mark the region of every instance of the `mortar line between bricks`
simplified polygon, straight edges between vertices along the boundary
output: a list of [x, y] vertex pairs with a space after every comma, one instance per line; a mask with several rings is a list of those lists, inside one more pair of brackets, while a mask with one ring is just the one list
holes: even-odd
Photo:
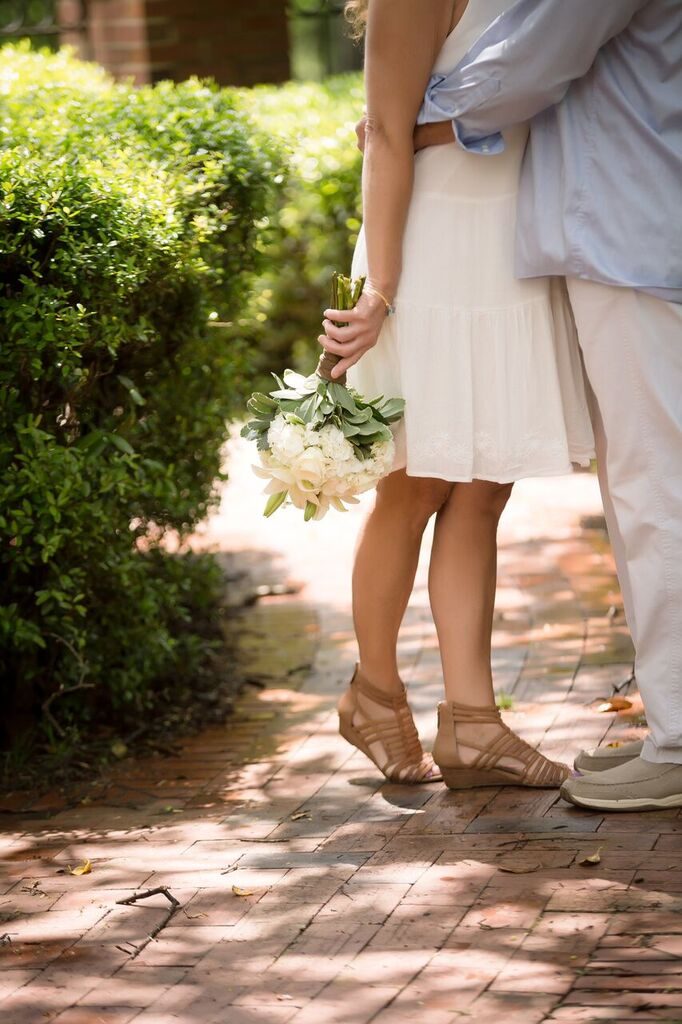
[[[75, 972], [72, 998], [88, 1007], [113, 1006], [132, 983], [147, 1007], [132, 1008], [124, 1020], [257, 1023], [357, 1016], [364, 1022], [455, 1017], [441, 1009], [452, 1005], [468, 1010], [472, 1021], [497, 1015], [503, 1024], [517, 1024], [520, 1005], [535, 1006], [531, 1021], [548, 1020], [582, 990], [574, 972], [595, 960], [599, 937], [615, 912], [663, 913], [682, 905], [682, 886], [666, 895], [662, 910], [650, 910], [659, 897], [662, 854], [643, 889], [626, 888], [664, 822], [625, 821], [621, 835], [596, 834], [597, 823], [532, 792], [491, 786], [470, 796], [450, 794], [441, 786], [420, 794], [370, 782], [370, 765], [334, 736], [335, 698], [353, 657], [350, 607], [337, 577], [346, 574], [344, 530], [351, 531], [353, 516], [332, 522], [335, 558], [325, 564], [322, 584], [314, 581], [302, 592], [320, 630], [305, 645], [297, 598], [255, 605], [249, 643], [269, 689], [246, 693], [243, 717], [184, 744], [170, 771], [187, 771], [194, 792], [206, 794], [175, 819], [144, 819], [153, 809], [71, 811], [55, 824], [26, 822], [24, 839], [37, 847], [40, 834], [56, 831], [98, 861], [92, 876], [62, 881], [65, 915], [34, 916], [31, 934], [40, 936], [43, 919], [70, 951], [82, 940], [78, 959], [49, 952], [52, 959], [25, 983], [22, 1000], [30, 999], [32, 984], [40, 1006]], [[626, 658], [623, 628], [610, 633], [599, 622], [613, 591], [613, 570], [608, 556], [575, 530], [576, 504], [571, 512], [553, 481], [551, 501], [561, 506], [560, 534], [549, 520], [538, 527], [533, 483], [505, 543], [497, 641], [501, 676], [518, 695], [525, 689], [531, 715], [527, 724], [542, 741], [569, 746], [575, 734], [592, 741], [599, 728], [617, 729], [627, 723], [592, 715], [587, 702]], [[65, 914], [78, 914], [99, 896], [105, 908], [107, 886], [140, 889], [167, 879], [189, 912], [205, 922], [182, 915], [148, 947], [139, 974], [112, 946], [140, 935], [158, 911], [137, 919], [111, 916], [108, 909], [89, 928]], [[428, 704], [441, 682], [431, 616], [419, 584], [399, 650], [426, 722]], [[313, 535], [283, 528], [281, 542], [294, 578], [321, 577], [321, 547]], [[164, 763], [124, 766], [120, 780], [152, 789]], [[576, 865], [582, 844], [605, 846], [601, 865], [584, 871]], [[141, 821], [152, 820], [158, 844], [153, 852], [134, 848]], [[312, 826], [287, 824], [295, 810], [309, 806], [319, 817]], [[235, 898], [230, 884], [263, 890], [246, 901]], [[307, 673], [286, 678], [287, 649], [292, 665], [311, 664]], [[602, 948], [629, 947], [634, 925], [624, 919], [622, 942]], [[549, 828], [545, 813], [556, 814], [572, 838]], [[249, 559], [261, 543], [240, 539]], [[600, 923], [591, 933], [590, 911], [600, 910]], [[290, 991], [295, 1006], [275, 1002]], [[14, 884], [14, 902], [20, 910], [19, 881]], [[569, 486], [596, 485], [584, 476]]]
[[[567, 689], [558, 703], [555, 713], [546, 726], [538, 747], [549, 737], [551, 730], [558, 720], [563, 709], [569, 701], [570, 696], [573, 692], [580, 671], [583, 666], [589, 632], [589, 619], [584, 610], [582, 616], [582, 625], [581, 648]], [[570, 586], [570, 581], [564, 576], [565, 583]], [[571, 586], [571, 593], [576, 596], [575, 589]], [[533, 622], [537, 628], [537, 620], [533, 618]], [[529, 644], [525, 651], [527, 652], [531, 649]], [[557, 803], [560, 798], [557, 794]]]
[[426, 963], [416, 970], [414, 974], [410, 976], [400, 988], [388, 1001], [383, 1007], [378, 1008], [376, 1012], [367, 1020], [367, 1024], [371, 1024], [380, 1014], [391, 1007], [410, 984], [417, 979], [422, 972], [431, 964], [443, 947], [442, 946], [435, 950], [433, 954]]
[[[338, 767], [333, 770], [318, 787], [315, 791], [301, 800], [296, 809], [303, 807], [316, 796], [337, 776], [343, 774], [347, 764], [354, 757], [356, 752], [350, 748], [347, 756]], [[359, 798], [351, 809], [346, 818], [336, 823], [335, 827], [347, 823], [349, 819], [375, 795], [376, 789], [370, 789], [365, 796]], [[278, 821], [266, 835], [269, 839], [277, 829], [290, 820], [291, 814]], [[286, 769], [286, 763], [281, 765], [278, 771]], [[308, 738], [317, 734], [313, 731]], [[320, 837], [320, 845], [325, 837]], [[273, 781], [276, 775], [267, 781]], [[292, 813], [297, 813], [294, 809]]]
[[[513, 695], [518, 685], [523, 677], [524, 672], [527, 667], [531, 648], [531, 644], [527, 642], [524, 646], [523, 656], [519, 665], [512, 685], [509, 692]], [[523, 588], [519, 579], [518, 573], [511, 575], [515, 589], [518, 593], [523, 594]], [[533, 627], [533, 619], [531, 609], [525, 609], [529, 629]]]

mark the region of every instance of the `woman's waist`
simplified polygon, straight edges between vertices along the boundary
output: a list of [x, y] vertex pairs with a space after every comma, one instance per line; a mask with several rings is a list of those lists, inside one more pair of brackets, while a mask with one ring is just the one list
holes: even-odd
[[458, 198], [485, 199], [505, 196], [518, 191], [519, 176], [527, 137], [527, 126], [521, 126], [521, 131], [514, 129], [505, 135], [505, 150], [497, 155], [484, 155], [465, 150], [456, 143], [425, 148], [415, 155], [414, 193], [431, 193], [440, 194], [445, 198]]

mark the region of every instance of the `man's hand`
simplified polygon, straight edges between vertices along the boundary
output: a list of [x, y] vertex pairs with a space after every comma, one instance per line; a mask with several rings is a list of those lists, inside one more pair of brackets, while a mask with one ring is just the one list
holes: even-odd
[[451, 121], [442, 121], [419, 125], [415, 128], [414, 135], [414, 148], [416, 152], [428, 147], [455, 143], [455, 138]]
[[[444, 121], [416, 126], [414, 133], [414, 147], [415, 153], [426, 147], [456, 143], [451, 122]], [[355, 126], [358, 149], [364, 154], [366, 144], [367, 126], [367, 116], [363, 115], [361, 119]]]
[[[451, 121], [434, 121], [431, 125], [418, 125], [415, 129], [415, 154], [431, 145], [449, 145], [456, 140]], [[367, 114], [364, 114], [355, 126], [355, 134], [357, 138], [357, 147], [360, 153], [365, 153], [365, 146], [367, 142]]]

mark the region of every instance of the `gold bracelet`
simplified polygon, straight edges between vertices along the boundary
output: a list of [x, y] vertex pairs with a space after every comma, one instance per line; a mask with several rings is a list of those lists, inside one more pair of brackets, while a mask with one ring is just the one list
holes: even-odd
[[380, 298], [384, 303], [386, 307], [386, 311], [387, 315], [393, 315], [395, 312], [395, 305], [389, 301], [384, 294], [371, 283], [366, 283], [365, 289], [369, 294], [373, 294]]

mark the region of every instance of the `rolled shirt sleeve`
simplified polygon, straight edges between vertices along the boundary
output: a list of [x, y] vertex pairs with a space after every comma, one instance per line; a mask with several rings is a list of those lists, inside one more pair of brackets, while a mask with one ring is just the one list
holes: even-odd
[[484, 154], [500, 152], [504, 147], [501, 130], [525, 121], [561, 100], [572, 81], [583, 76], [590, 68], [600, 48], [627, 26], [636, 12], [647, 4], [647, 0], [519, 0], [493, 22], [458, 65], [448, 74], [434, 75], [430, 80], [417, 123], [451, 120], [456, 140], [466, 149]]

